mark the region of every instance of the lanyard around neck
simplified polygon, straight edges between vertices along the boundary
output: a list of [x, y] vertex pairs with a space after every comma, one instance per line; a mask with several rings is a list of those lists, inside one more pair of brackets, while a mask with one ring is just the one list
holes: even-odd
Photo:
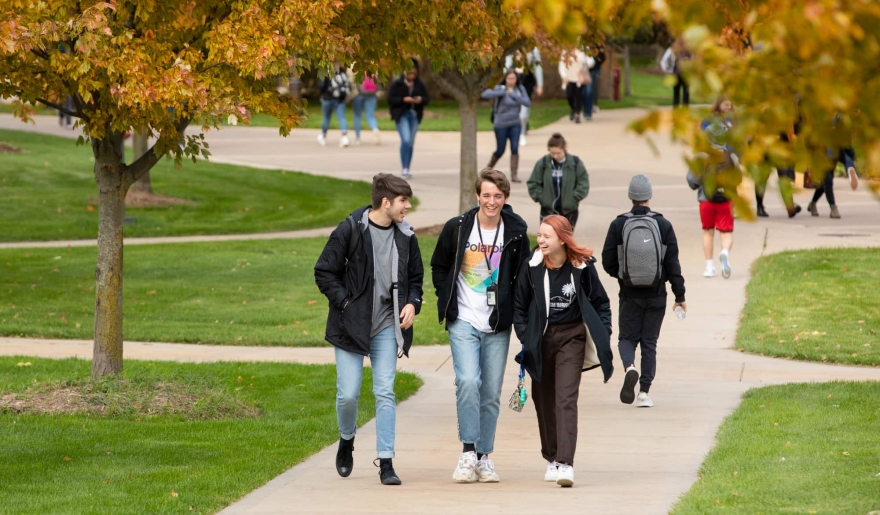
[[[492, 272], [492, 267], [490, 261], [491, 258], [494, 253], [499, 234], [500, 234], [503, 221], [499, 220], [498, 226], [497, 226], [491, 249], [487, 257], [484, 252], [484, 255], [489, 271]], [[480, 223], [479, 218], [477, 218], [476, 223], [477, 223], [478, 233], [481, 245], [484, 245], [482, 237]]]

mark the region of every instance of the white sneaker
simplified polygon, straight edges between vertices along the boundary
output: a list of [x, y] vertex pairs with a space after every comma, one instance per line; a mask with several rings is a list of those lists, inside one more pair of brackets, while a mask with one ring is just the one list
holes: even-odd
[[569, 487], [573, 486], [574, 482], [574, 474], [573, 467], [568, 465], [560, 464], [558, 468], [558, 475], [557, 484], [563, 487]]
[[452, 476], [453, 480], [459, 483], [470, 483], [477, 482], [480, 478], [476, 470], [477, 464], [477, 459], [476, 452], [471, 451], [462, 453], [459, 460], [456, 468]]
[[379, 129], [373, 129], [373, 131], [372, 131], [374, 135], [376, 145], [380, 145], [381, 143], [381, 138]]
[[653, 407], [654, 403], [648, 395], [648, 394], [644, 392], [639, 392], [636, 402], [636, 407]]
[[343, 148], [348, 146], [350, 142], [348, 137], [346, 135], [342, 135], [339, 144], [340, 147]]
[[519, 146], [523, 147], [527, 146], [527, 140], [525, 135], [523, 134], [521, 134], [519, 140]]
[[317, 138], [318, 143], [323, 147], [324, 146], [326, 146], [326, 136], [323, 134], [319, 134]]
[[854, 168], [851, 167], [847, 169], [847, 176], [851, 186], [852, 191], [858, 189], [858, 183], [859, 183], [857, 174]]
[[353, 144], [355, 146], [359, 146], [361, 145], [361, 141], [360, 138], [356, 138]]
[[556, 482], [558, 478], [558, 464], [555, 462], [547, 462], [547, 468], [544, 477], [544, 482]]
[[704, 277], [710, 278], [715, 276], [716, 272], [714, 265], [712, 266], [707, 266], [704, 272]]
[[412, 174], [411, 171], [407, 168], [406, 168], [402, 170], [402, 177], [407, 179], [412, 178]]
[[731, 269], [729, 261], [729, 253], [726, 251], [722, 251], [719, 257], [721, 264], [722, 272], [722, 276], [726, 279], [730, 277], [731, 273]]
[[481, 459], [477, 461], [476, 471], [479, 478], [479, 483], [496, 483], [500, 481], [500, 479], [494, 468], [494, 463], [490, 460], [486, 454]]
[[595, 113], [596, 113], [600, 112], [600, 108], [599, 106], [594, 104], [593, 111]]

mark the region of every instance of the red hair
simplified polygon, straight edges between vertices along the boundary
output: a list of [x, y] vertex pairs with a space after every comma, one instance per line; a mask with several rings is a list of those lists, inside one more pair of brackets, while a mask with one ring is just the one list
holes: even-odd
[[[541, 223], [546, 224], [552, 227], [561, 241], [564, 245], [566, 252], [568, 261], [575, 265], [579, 265], [587, 263], [593, 257], [593, 250], [588, 247], [579, 246], [574, 239], [572, 226], [565, 217], [558, 215], [549, 215], [544, 218]], [[545, 266], [550, 267], [548, 256], [544, 255], [544, 262]]]

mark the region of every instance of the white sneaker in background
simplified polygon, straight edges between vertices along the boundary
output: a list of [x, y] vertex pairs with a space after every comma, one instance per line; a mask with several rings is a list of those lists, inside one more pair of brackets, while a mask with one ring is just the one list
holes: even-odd
[[573, 467], [568, 465], [560, 464], [558, 468], [558, 475], [557, 484], [563, 487], [569, 487], [573, 486], [574, 482], [574, 474]]
[[544, 477], [544, 482], [556, 482], [558, 478], [558, 464], [555, 462], [547, 462], [547, 466]]
[[360, 138], [356, 138], [353, 144], [355, 146], [359, 146], [361, 145], [361, 141]]
[[380, 145], [381, 143], [381, 137], [379, 129], [378, 128], [372, 130], [375, 140], [376, 145]]
[[349, 139], [346, 135], [342, 135], [340, 140], [339, 145], [342, 148], [347, 147], [350, 143]]
[[480, 483], [496, 483], [500, 481], [500, 479], [494, 468], [494, 463], [489, 459], [487, 455], [484, 455], [477, 463], [476, 469]]
[[600, 107], [594, 103], [593, 112], [596, 113], [600, 112]]
[[722, 276], [726, 279], [730, 277], [731, 273], [731, 269], [729, 261], [729, 253], [726, 249], [720, 253], [719, 257], [721, 264], [722, 272]]
[[716, 269], [715, 269], [714, 265], [709, 266], [708, 264], [704, 272], [704, 277], [709, 278], [714, 277], [716, 273]]
[[527, 140], [525, 134], [521, 134], [519, 140], [519, 146], [523, 147], [527, 146]]
[[857, 174], [854, 168], [852, 167], [847, 169], [847, 176], [851, 186], [852, 191], [858, 189], [858, 183], [859, 183]]
[[644, 392], [639, 392], [636, 402], [636, 407], [653, 407], [654, 403], [648, 395], [648, 394]]
[[406, 179], [408, 179], [412, 178], [412, 174], [410, 170], [408, 168], [404, 168], [402, 171], [402, 177]]
[[456, 468], [452, 476], [453, 480], [459, 483], [470, 483], [477, 482], [480, 478], [476, 470], [477, 464], [477, 459], [476, 452], [471, 451], [462, 453], [459, 460]]
[[324, 146], [326, 146], [326, 136], [322, 133], [318, 135], [317, 140], [320, 146], [321, 144], [322, 148]]

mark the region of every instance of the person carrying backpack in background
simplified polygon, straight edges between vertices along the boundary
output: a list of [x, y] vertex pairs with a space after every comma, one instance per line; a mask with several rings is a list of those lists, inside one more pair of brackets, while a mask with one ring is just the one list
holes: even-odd
[[553, 133], [548, 142], [548, 153], [535, 164], [533, 171], [527, 182], [527, 186], [530, 197], [541, 205], [540, 215], [542, 222], [545, 216], [553, 214], [559, 214], [565, 217], [574, 229], [579, 215], [579, 202], [586, 198], [589, 192], [589, 176], [582, 161], [578, 157], [567, 153], [565, 139], [560, 133]]
[[422, 305], [423, 264], [417, 239], [411, 225], [403, 219], [411, 205], [412, 190], [406, 181], [390, 174], [378, 174], [373, 179], [371, 205], [358, 208], [332, 232], [315, 266], [314, 273], [317, 286], [329, 301], [325, 340], [334, 346], [337, 375], [336, 407], [340, 437], [336, 460], [337, 473], [345, 478], [351, 474], [364, 356], [370, 356], [376, 412], [376, 446], [380, 480], [383, 485], [400, 485], [401, 481], [393, 469], [396, 411], [394, 384], [398, 358], [408, 354], [413, 338], [413, 322]]
[[[738, 173], [738, 159], [734, 153], [728, 150], [720, 151], [720, 163], [716, 164], [712, 163], [708, 164], [702, 176], [697, 177], [690, 169], [687, 174], [687, 182], [691, 189], [697, 190], [700, 209], [700, 215], [703, 232], [703, 245], [704, 255], [707, 262], [704, 277], [710, 278], [715, 276], [714, 253], [714, 240], [716, 229], [720, 234], [721, 251], [719, 257], [722, 269], [722, 276], [726, 279], [731, 276], [730, 253], [732, 248], [734, 224], [732, 203], [725, 189], [725, 182], [730, 182], [723, 176], [731, 171]], [[735, 194], [736, 185], [727, 183], [726, 187], [735, 191], [729, 195]], [[710, 156], [701, 153], [696, 156], [705, 158]], [[737, 183], [742, 180], [739, 174]]]
[[511, 69], [505, 73], [503, 82], [492, 89], [485, 89], [480, 98], [493, 100], [492, 115], [492, 120], [496, 141], [496, 148], [486, 168], [493, 168], [504, 153], [508, 140], [510, 141], [511, 155], [510, 162], [511, 182], [518, 183], [522, 181], [518, 178], [519, 155], [518, 151], [521, 133], [523, 128], [520, 116], [521, 106], [531, 106], [531, 101], [525, 89], [519, 82], [519, 76], [515, 70]]
[[[651, 211], [649, 202], [653, 195], [650, 179], [641, 173], [631, 179], [628, 191], [633, 207], [630, 212], [618, 216], [610, 225], [602, 253], [602, 266], [609, 275], [618, 279], [620, 304], [618, 319], [618, 349], [626, 372], [620, 396], [621, 403], [631, 404], [636, 398], [634, 390], [636, 383], [641, 383], [636, 407], [650, 407], [654, 405], [648, 394], [656, 372], [656, 348], [667, 304], [666, 282], [670, 283], [675, 298], [673, 312], [679, 307], [686, 314], [685, 286], [678, 257], [679, 250], [672, 224], [659, 213]], [[634, 366], [636, 346], [641, 346], [641, 376]]]
[[341, 132], [339, 147], [347, 147], [350, 142], [347, 136], [346, 102], [348, 95], [352, 92], [351, 83], [346, 68], [340, 65], [334, 73], [324, 78], [320, 86], [322, 113], [323, 114], [321, 132], [316, 139], [321, 146], [326, 146], [326, 137], [332, 115], [335, 111]]
[[364, 113], [367, 123], [373, 132], [376, 144], [380, 144], [380, 134], [377, 122], [375, 116], [375, 112], [378, 100], [377, 96], [378, 90], [378, 80], [377, 75], [364, 72], [364, 79], [358, 86], [358, 94], [352, 101], [354, 116], [355, 145], [360, 145], [361, 121], [362, 112]]

